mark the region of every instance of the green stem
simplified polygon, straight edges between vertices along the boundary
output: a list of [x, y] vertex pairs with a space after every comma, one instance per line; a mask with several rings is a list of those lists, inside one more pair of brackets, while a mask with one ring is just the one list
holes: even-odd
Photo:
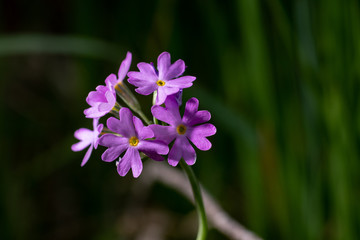
[[207, 231], [207, 219], [201, 192], [199, 184], [195, 175], [193, 171], [190, 166], [187, 165], [184, 161], [185, 160], [180, 160], [180, 165], [186, 173], [187, 176], [190, 182], [194, 196], [196, 208], [198, 212], [199, 221], [199, 225], [198, 234], [196, 240], [204, 240], [206, 239]]
[[[152, 105], [154, 106], [156, 101], [157, 93], [157, 91], [158, 90], [154, 91], [153, 96]], [[153, 120], [154, 124], [158, 124], [158, 120], [153, 116]]]
[[141, 110], [140, 111], [136, 111], [137, 114], [145, 121], [147, 125], [150, 125], [152, 123], [150, 121]]

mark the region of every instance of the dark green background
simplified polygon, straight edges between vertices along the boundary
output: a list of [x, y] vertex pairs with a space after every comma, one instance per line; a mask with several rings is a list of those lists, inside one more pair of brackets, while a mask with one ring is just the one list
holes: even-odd
[[[74, 142], [73, 131], [81, 127], [91, 128], [91, 121], [84, 118], [82, 111], [87, 107], [85, 97], [111, 73], [117, 73], [118, 68], [127, 51], [133, 52], [132, 70], [136, 70], [135, 64], [140, 61], [153, 62], [162, 51], [170, 51], [173, 60], [183, 59], [188, 67], [184, 73], [198, 77], [193, 87], [184, 92], [184, 98], [197, 97], [200, 101], [200, 109], [208, 109], [212, 114], [212, 122], [219, 132], [211, 138], [214, 147], [208, 152], [198, 152], [198, 159], [193, 168], [202, 183], [232, 217], [265, 239], [360, 239], [360, 164], [359, 159], [360, 107], [360, 3], [354, 0], [243, 0], [235, 1], [225, 0], [95, 1], [84, 0], [20, 1], [0, 0], [0, 7], [0, 164], [0, 239], [131, 239], [150, 222], [132, 209], [142, 208], [167, 220], [167, 239], [194, 239], [194, 230], [185, 225], [196, 221], [194, 210], [190, 203], [172, 189], [157, 184], [141, 198], [134, 198], [138, 182], [129, 175], [123, 178], [117, 175], [115, 165], [103, 162], [100, 158], [103, 148], [95, 152], [85, 167], [79, 167], [84, 153], [74, 153], [69, 150]], [[140, 97], [144, 110], [149, 117], [150, 97]], [[227, 239], [213, 228], [209, 234], [209, 239]]]

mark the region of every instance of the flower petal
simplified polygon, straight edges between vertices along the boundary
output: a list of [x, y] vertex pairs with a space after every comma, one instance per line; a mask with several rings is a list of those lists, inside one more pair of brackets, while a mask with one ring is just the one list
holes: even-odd
[[194, 149], [191, 145], [188, 140], [184, 138], [182, 144], [182, 152], [183, 158], [188, 165], [193, 165], [196, 161], [196, 153]]
[[171, 62], [171, 58], [169, 53], [168, 52], [164, 52], [160, 54], [157, 60], [157, 68], [159, 72], [159, 79], [164, 80], [169, 67], [170, 67]]
[[129, 148], [129, 150], [132, 150], [132, 156], [128, 156], [132, 158], [131, 161], [131, 166], [134, 179], [135, 178], [139, 177], [140, 173], [141, 174], [143, 167], [143, 166], [140, 155], [138, 150], [134, 148]]
[[156, 73], [154, 68], [151, 64], [142, 62], [137, 65], [137, 66], [141, 73], [143, 73], [144, 80], [151, 81], [156, 81], [158, 79], [158, 75]]
[[122, 145], [118, 145], [115, 147], [111, 147], [106, 150], [102, 155], [101, 157], [103, 161], [108, 162], [114, 161], [116, 159], [129, 147], [128, 144], [124, 144]]
[[131, 167], [131, 158], [130, 159], [129, 155], [131, 156], [132, 154], [133, 148], [128, 148], [123, 158], [121, 158], [117, 165], [117, 170], [119, 175], [121, 176], [125, 176], [127, 174]]
[[86, 164], [90, 157], [93, 149], [93, 147], [91, 144], [87, 151], [81, 163], [81, 167], [82, 167]]
[[125, 176], [132, 167], [133, 176], [136, 178], [139, 176], [143, 168], [142, 163], [140, 156], [140, 155], [137, 149], [130, 147], [129, 147], [124, 156], [120, 161], [118, 164], [117, 169], [118, 172], [120, 176]]
[[110, 117], [107, 121], [107, 127], [111, 130], [124, 136], [129, 138], [133, 136], [135, 136], [135, 132], [133, 123], [132, 118], [133, 116], [131, 112], [128, 108], [122, 107], [119, 112], [120, 120], [117, 119], [113, 117]]
[[182, 76], [184, 77], [176, 78], [177, 79], [167, 81], [166, 84], [169, 87], [186, 88], [190, 87], [194, 84], [192, 82], [196, 80], [196, 77], [190, 76]]
[[168, 158], [168, 162], [170, 165], [176, 167], [179, 162], [182, 156], [182, 149], [183, 139], [185, 138], [179, 137], [175, 140], [175, 141], [169, 153]]
[[180, 89], [176, 87], [171, 87], [166, 86], [162, 87], [162, 88], [167, 96], [175, 94], [179, 92], [180, 90]]
[[108, 89], [107, 91], [109, 90], [113, 90], [114, 92], [114, 88], [117, 83], [118, 79], [117, 81], [116, 75], [112, 73], [113, 74], [111, 74], [105, 79], [105, 83]]
[[71, 146], [71, 150], [75, 152], [80, 151], [81, 151], [91, 144], [91, 143], [92, 142], [83, 140], [79, 142], [74, 144]]
[[93, 131], [90, 130], [85, 128], [79, 128], [81, 129], [76, 130], [74, 134], [75, 138], [77, 138], [79, 140], [88, 140], [90, 143], [93, 137]]
[[109, 90], [105, 94], [106, 102], [102, 103], [99, 104], [98, 109], [100, 112], [104, 112], [107, 113], [111, 111], [111, 110], [114, 106], [116, 101], [116, 97], [114, 93]]
[[152, 93], [156, 90], [158, 89], [158, 87], [156, 83], [147, 83], [145, 84], [140, 87], [134, 90], [138, 93], [142, 95], [148, 95]]
[[163, 142], [166, 144], [168, 144], [176, 138], [176, 131], [175, 127], [171, 126], [165, 126], [153, 124], [153, 125], [148, 126], [153, 130], [156, 140], [158, 140]]
[[141, 120], [135, 116], [134, 115], [133, 120], [134, 124], [136, 133], [140, 140], [142, 140], [148, 138], [152, 138], [154, 137], [154, 133], [153, 133], [152, 129], [147, 126], [145, 128]]
[[124, 137], [117, 136], [109, 133], [100, 137], [99, 142], [98, 142], [101, 146], [110, 147], [115, 147], [119, 145], [121, 145], [128, 144], [129, 142], [128, 138]]
[[187, 136], [198, 149], [205, 151], [209, 150], [211, 147], [212, 146], [211, 143], [206, 137], [214, 135], [216, 133], [216, 129], [215, 126], [209, 123], [208, 124], [204, 124], [199, 126], [197, 126], [192, 129], [191, 130]]
[[178, 119], [174, 116], [173, 116], [169, 110], [157, 105], [154, 105], [151, 109], [151, 111], [154, 117], [160, 120], [173, 126], [177, 126], [175, 125], [182, 119]]
[[99, 118], [105, 115], [108, 112], [105, 112], [99, 111], [98, 106], [99, 108], [100, 103], [99, 103], [95, 105], [94, 106], [84, 110], [84, 113], [86, 118]]
[[166, 99], [167, 95], [163, 87], [159, 87], [157, 91], [156, 104], [156, 105], [160, 105], [164, 103]]
[[156, 83], [157, 80], [149, 80], [146, 76], [146, 75], [140, 72], [129, 72], [128, 75], [128, 82], [133, 85], [137, 87], [142, 87], [143, 85], [147, 85], [151, 83], [153, 84]]
[[129, 70], [131, 64], [132, 58], [132, 54], [129, 52], [127, 52], [126, 58], [123, 60], [118, 71], [118, 81], [122, 81], [125, 77], [127, 73]]
[[185, 120], [185, 113], [184, 116], [183, 120], [184, 122], [186, 121], [189, 126], [191, 126], [207, 122], [208, 121], [211, 119], [211, 115], [210, 112], [205, 110], [203, 110], [196, 112], [192, 117]]
[[165, 75], [163, 79], [167, 80], [171, 79], [176, 78], [183, 74], [185, 70], [185, 64], [183, 60], [179, 59], [169, 67], [168, 68]]
[[167, 154], [169, 151], [169, 149], [167, 145], [166, 145], [162, 142], [154, 140], [144, 140], [139, 142], [138, 148], [140, 151], [153, 152], [163, 155]]

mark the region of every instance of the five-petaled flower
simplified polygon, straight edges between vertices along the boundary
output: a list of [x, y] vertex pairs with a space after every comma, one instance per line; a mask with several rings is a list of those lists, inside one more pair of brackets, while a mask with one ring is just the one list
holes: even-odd
[[148, 95], [157, 90], [156, 105], [160, 105], [164, 103], [167, 96], [174, 94], [185, 88], [191, 87], [193, 82], [196, 78], [192, 76], [181, 76], [185, 70], [185, 64], [183, 60], [179, 59], [175, 63], [171, 64], [170, 54], [168, 52], [164, 52], [159, 55], [157, 62], [157, 72], [152, 64], [141, 62], [137, 66], [140, 72], [135, 72], [133, 71], [128, 73], [128, 82], [134, 86], [138, 87], [135, 91], [140, 94], [144, 95]]
[[94, 148], [96, 149], [98, 146], [99, 135], [101, 132], [103, 128], [103, 124], [98, 124], [98, 118], [94, 118], [96, 119], [93, 119], [93, 130], [90, 130], [85, 128], [81, 128], [76, 131], [75, 130], [74, 137], [81, 141], [77, 143], [76, 143], [71, 146], [72, 151], [80, 151], [84, 149], [88, 146], [90, 146], [89, 147], [82, 161], [81, 166], [85, 165], [89, 159], [93, 149]]
[[182, 157], [188, 165], [193, 165], [196, 160], [196, 154], [194, 149], [189, 142], [189, 140], [199, 149], [205, 151], [210, 149], [212, 145], [206, 137], [214, 135], [216, 132], [215, 126], [209, 123], [201, 124], [210, 120], [211, 116], [207, 110], [198, 111], [199, 101], [195, 97], [188, 100], [185, 106], [185, 111], [183, 117], [180, 116], [178, 104], [174, 98], [168, 98], [165, 102], [165, 108], [156, 105], [152, 107], [151, 111], [154, 117], [164, 122], [169, 124], [169, 126], [155, 125], [149, 125], [154, 132], [156, 139], [168, 144], [175, 139], [175, 141], [168, 155], [168, 161], [171, 166], [176, 166]]
[[154, 133], [149, 126], [144, 126], [141, 120], [132, 114], [128, 108], [121, 108], [119, 112], [119, 120], [113, 117], [109, 118], [107, 121], [107, 126], [110, 130], [120, 135], [106, 134], [101, 137], [98, 144], [109, 148], [101, 155], [103, 161], [110, 162], [116, 160], [126, 149], [126, 152], [117, 165], [117, 170], [120, 176], [125, 176], [131, 168], [134, 177], [137, 178], [140, 174], [143, 167], [139, 151], [143, 152], [147, 156], [155, 160], [164, 160], [161, 156], [167, 154], [169, 150], [168, 146], [158, 141], [149, 139], [154, 137]]

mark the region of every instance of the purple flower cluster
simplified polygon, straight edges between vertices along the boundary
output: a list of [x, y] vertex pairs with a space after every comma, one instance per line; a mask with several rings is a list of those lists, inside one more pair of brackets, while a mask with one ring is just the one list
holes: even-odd
[[[196, 153], [193, 145], [203, 151], [209, 150], [212, 146], [207, 137], [214, 135], [216, 131], [215, 126], [207, 122], [211, 117], [210, 112], [204, 110], [198, 111], [199, 101], [195, 97], [191, 98], [186, 102], [183, 116], [181, 117], [179, 110], [181, 103], [183, 89], [191, 87], [196, 78], [192, 76], [182, 76], [185, 70], [185, 63], [181, 59], [171, 64], [170, 53], [164, 52], [158, 56], [157, 69], [151, 64], [142, 62], [137, 65], [139, 71], [128, 72], [131, 64], [132, 54], [128, 52], [118, 71], [118, 76], [111, 74], [105, 79], [105, 85], [98, 86], [95, 91], [91, 91], [86, 99], [90, 107], [84, 111], [85, 117], [93, 119], [93, 130], [81, 128], [75, 132], [75, 137], [81, 141], [72, 145], [72, 151], [80, 151], [89, 146], [81, 165], [85, 165], [89, 158], [93, 149], [100, 145], [108, 148], [101, 156], [103, 161], [108, 162], [116, 161], [118, 175], [125, 176], [131, 169], [135, 179], [141, 174], [143, 166], [141, 157], [141, 153], [154, 160], [160, 161], [165, 160], [163, 156], [167, 155], [168, 163], [173, 166], [177, 165], [182, 157], [188, 165], [193, 165], [196, 160]], [[130, 103], [137, 102], [135, 98], [124, 85], [123, 81], [128, 76], [128, 82], [136, 87], [135, 91], [140, 94], [147, 95], [153, 93], [156, 97], [151, 110], [156, 124], [150, 123], [138, 108]], [[107, 119], [105, 128], [99, 123], [99, 119], [109, 113], [115, 116]], [[129, 107], [121, 107], [116, 98], [117, 93]], [[144, 126], [142, 120], [133, 114], [131, 110], [137, 113], [148, 124]], [[160, 120], [161, 124], [156, 123]]]

